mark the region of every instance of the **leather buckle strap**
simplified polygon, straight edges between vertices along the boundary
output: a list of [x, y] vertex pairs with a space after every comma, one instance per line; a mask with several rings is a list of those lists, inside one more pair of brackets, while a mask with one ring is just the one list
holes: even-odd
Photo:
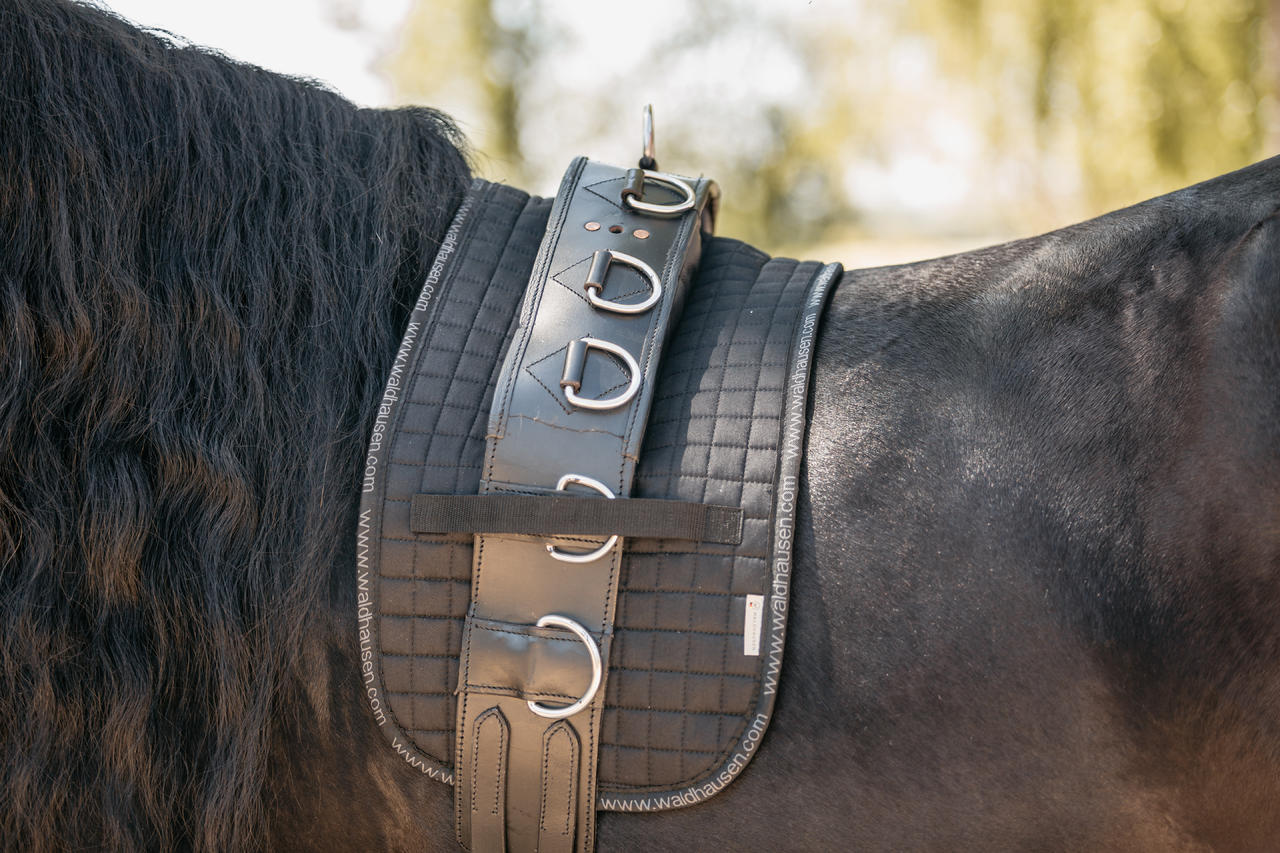
[[[414, 531], [476, 532], [471, 592], [459, 673], [455, 761], [457, 839], [469, 850], [591, 850], [594, 844], [598, 751], [624, 537], [677, 535], [712, 541], [740, 541], [743, 514], [736, 507], [700, 507], [676, 501], [629, 500], [662, 348], [677, 318], [712, 221], [717, 191], [713, 182], [641, 170], [628, 171], [579, 158], [570, 166], [558, 193], [491, 406], [481, 494], [472, 496], [415, 495], [412, 506]], [[547, 539], [567, 536], [607, 537], [584, 553]], [[601, 496], [559, 495], [572, 483], [586, 485]]]

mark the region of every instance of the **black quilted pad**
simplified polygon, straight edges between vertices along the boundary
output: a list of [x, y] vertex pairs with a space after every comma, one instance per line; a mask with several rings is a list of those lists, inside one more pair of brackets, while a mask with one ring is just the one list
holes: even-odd
[[[834, 271], [765, 255], [735, 240], [711, 240], [662, 364], [632, 496], [689, 500], [744, 508], [744, 541], [738, 546], [627, 539], [606, 695], [599, 761], [601, 808], [648, 810], [687, 804], [711, 795], [742, 769], [767, 725], [778, 677], [789, 576], [781, 577], [771, 557], [778, 529], [774, 515], [782, 444], [800, 451], [794, 418], [784, 426], [786, 390], [797, 382], [796, 357], [807, 377], [807, 352], [792, 353], [806, 298], [812, 302], [811, 325]], [[409, 530], [409, 504], [414, 493], [477, 493], [492, 393], [552, 202], [479, 181], [455, 223], [411, 323], [372, 443], [358, 538], [361, 643], [366, 693], [377, 719], [399, 754], [424, 773], [451, 782], [457, 663], [472, 571], [472, 535], [414, 535]], [[760, 650], [747, 655], [747, 596], [762, 596], [761, 625], [748, 633]], [[827, 280], [816, 295], [810, 285], [822, 271]]]

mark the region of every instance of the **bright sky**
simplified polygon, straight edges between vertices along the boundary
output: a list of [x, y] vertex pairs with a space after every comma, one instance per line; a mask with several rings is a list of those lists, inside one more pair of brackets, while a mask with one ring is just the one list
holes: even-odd
[[[381, 49], [393, 36], [408, 9], [410, 0], [219, 0], [215, 3], [192, 0], [102, 0], [101, 4], [141, 26], [167, 30], [199, 45], [213, 47], [232, 57], [282, 73], [318, 79], [357, 103], [369, 106], [387, 105], [391, 90], [371, 67]], [[359, 26], [341, 26], [343, 19]]]

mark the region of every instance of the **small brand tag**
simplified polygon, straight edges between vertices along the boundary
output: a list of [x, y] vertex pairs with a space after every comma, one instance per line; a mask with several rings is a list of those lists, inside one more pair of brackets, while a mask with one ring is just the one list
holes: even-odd
[[760, 652], [761, 632], [762, 634], [764, 595], [747, 595], [745, 603], [744, 642], [744, 656], [758, 656]]

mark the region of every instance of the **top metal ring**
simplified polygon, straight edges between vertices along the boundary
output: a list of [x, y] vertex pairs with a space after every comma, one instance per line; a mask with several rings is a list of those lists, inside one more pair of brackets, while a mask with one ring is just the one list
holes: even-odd
[[642, 155], [640, 161], [640, 167], [657, 169], [654, 121], [653, 116], [652, 105], [648, 104], [643, 108], [642, 119]]

